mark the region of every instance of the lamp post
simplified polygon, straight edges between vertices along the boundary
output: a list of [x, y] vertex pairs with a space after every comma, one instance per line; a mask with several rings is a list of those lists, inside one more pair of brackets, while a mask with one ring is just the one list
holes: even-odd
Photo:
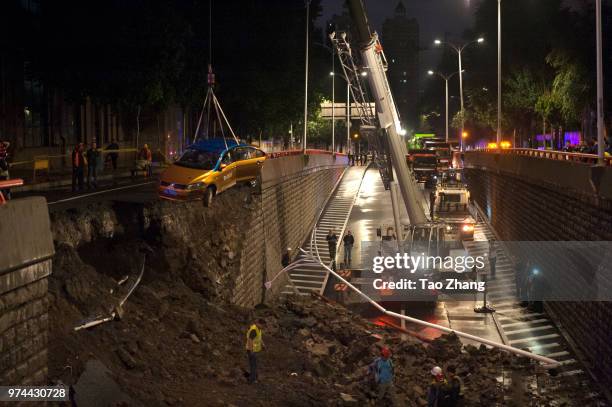
[[309, 63], [309, 18], [310, 0], [306, 0], [305, 4], [306, 8], [306, 39], [305, 62], [305, 85], [304, 120], [303, 139], [302, 148], [306, 151], [307, 133], [308, 104], [308, 85]]
[[604, 123], [603, 100], [603, 78], [602, 55], [602, 0], [596, 0], [596, 44], [597, 50], [596, 52], [597, 56], [596, 60], [597, 68], [597, 129], [598, 135], [597, 139], [598, 145], [598, 165], [601, 166], [605, 165], [604, 158], [605, 143], [604, 136]]
[[441, 77], [445, 82], [445, 104], [446, 108], [445, 113], [445, 140], [448, 144], [449, 140], [449, 98], [448, 83], [449, 79], [459, 72], [455, 72], [449, 75], [445, 75], [441, 73], [430, 70], [427, 73], [431, 76], [435, 74]]
[[502, 42], [501, 33], [501, 0], [498, 0], [498, 85], [497, 83], [498, 91], [498, 99], [497, 126], [497, 132], [496, 137], [497, 145], [499, 146], [501, 142], [501, 119], [502, 111], [501, 113], [502, 105], [502, 98], [501, 94], [502, 90], [501, 83], [501, 40]]
[[463, 89], [462, 74], [463, 70], [462, 65], [462, 52], [470, 45], [475, 44], [479, 44], [484, 42], [484, 38], [481, 37], [477, 39], [469, 42], [460, 46], [454, 44], [449, 42], [443, 41], [436, 39], [434, 42], [435, 45], [441, 45], [443, 44], [448, 46], [455, 51], [458, 55], [459, 76], [460, 92], [461, 118], [461, 135], [463, 134], [464, 128], [464, 104]]

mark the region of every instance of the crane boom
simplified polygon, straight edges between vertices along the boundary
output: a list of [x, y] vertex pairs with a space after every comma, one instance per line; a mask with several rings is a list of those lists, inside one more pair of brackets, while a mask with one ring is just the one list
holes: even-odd
[[364, 6], [362, 0], [347, 0], [352, 19], [356, 30], [359, 50], [364, 67], [368, 70], [367, 78], [376, 107], [380, 126], [384, 131], [393, 167], [407, 211], [412, 226], [424, 224], [428, 222], [423, 208], [418, 201], [419, 190], [407, 164], [406, 159], [407, 150], [401, 136], [402, 130], [397, 109], [391, 92], [386, 73], [386, 62], [380, 41], [377, 34], [370, 31]]

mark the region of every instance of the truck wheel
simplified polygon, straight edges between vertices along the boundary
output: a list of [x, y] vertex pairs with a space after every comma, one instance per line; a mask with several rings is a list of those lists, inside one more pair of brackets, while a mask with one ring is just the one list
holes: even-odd
[[212, 206], [212, 202], [214, 194], [213, 188], [212, 187], [208, 187], [205, 192], [204, 195], [203, 199], [204, 205], [205, 207], [209, 207]]

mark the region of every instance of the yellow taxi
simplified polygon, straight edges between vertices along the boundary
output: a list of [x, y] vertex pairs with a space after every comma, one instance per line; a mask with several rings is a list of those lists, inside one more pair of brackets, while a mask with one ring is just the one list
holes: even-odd
[[247, 182], [256, 180], [261, 166], [266, 158], [265, 152], [252, 146], [237, 143], [232, 140], [216, 139], [200, 140], [189, 147], [180, 158], [161, 174], [158, 192], [161, 198], [171, 200], [189, 200], [200, 199], [204, 201], [205, 206], [210, 206], [214, 196], [232, 187], [239, 182]]

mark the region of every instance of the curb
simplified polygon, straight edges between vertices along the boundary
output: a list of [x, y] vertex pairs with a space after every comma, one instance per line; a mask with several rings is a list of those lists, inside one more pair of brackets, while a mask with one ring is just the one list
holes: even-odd
[[[58, 180], [40, 183], [24, 185], [20, 187], [11, 188], [11, 192], [15, 193], [26, 192], [46, 191], [52, 189], [60, 187], [71, 186], [72, 184], [72, 177], [68, 178], [63, 178]], [[101, 175], [97, 176], [97, 181], [104, 181], [132, 177], [132, 171], [124, 171], [110, 174]], [[153, 168], [153, 174], [156, 175], [160, 174], [162, 170], [158, 168]]]

